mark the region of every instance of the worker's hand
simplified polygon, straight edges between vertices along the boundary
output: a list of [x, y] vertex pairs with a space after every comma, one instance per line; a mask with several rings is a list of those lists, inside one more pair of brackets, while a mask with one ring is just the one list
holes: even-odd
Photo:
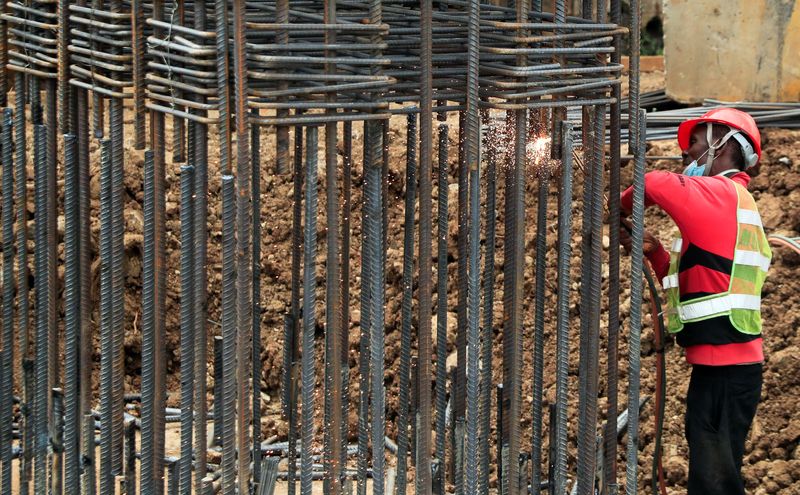
[[[620, 221], [621, 225], [619, 231], [620, 243], [623, 247], [626, 254], [630, 254], [632, 243], [631, 230], [632, 232], [632, 223], [627, 219], [622, 218]], [[648, 255], [655, 251], [661, 244], [657, 238], [645, 230], [643, 237], [643, 254]]]

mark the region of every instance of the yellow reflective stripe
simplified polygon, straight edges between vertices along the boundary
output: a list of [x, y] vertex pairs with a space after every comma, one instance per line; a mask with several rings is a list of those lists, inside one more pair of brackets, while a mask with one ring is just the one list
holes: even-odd
[[662, 279], [662, 284], [664, 290], [678, 287], [678, 275], [679, 274], [676, 273], [666, 276]]
[[757, 210], [751, 210], [740, 208], [737, 211], [737, 218], [739, 223], [752, 225], [756, 225], [762, 228], [762, 223], [760, 215]]
[[726, 295], [692, 303], [679, 306], [678, 312], [682, 321], [687, 321], [707, 317], [724, 313], [737, 309], [758, 311], [760, 308], [761, 297], [756, 295], [736, 294], [726, 294]]
[[740, 250], [737, 249], [734, 254], [734, 263], [744, 265], [758, 267], [765, 272], [768, 271], [770, 264], [770, 258], [762, 255], [761, 253], [756, 251]]

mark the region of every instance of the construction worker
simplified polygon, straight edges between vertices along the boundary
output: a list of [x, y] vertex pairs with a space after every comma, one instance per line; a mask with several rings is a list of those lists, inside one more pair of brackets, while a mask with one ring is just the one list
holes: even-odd
[[[668, 251], [650, 232], [644, 234], [644, 252], [662, 283], [667, 297], [667, 329], [685, 351], [686, 360], [693, 366], [686, 402], [685, 432], [689, 448], [688, 495], [733, 495], [745, 493], [741, 472], [745, 442], [760, 398], [763, 360], [760, 306], [761, 289], [771, 260], [771, 253], [754, 199], [746, 188], [751, 177], [745, 171], [757, 165], [761, 155], [760, 134], [752, 116], [733, 108], [719, 108], [681, 124], [678, 130], [678, 142], [682, 151], [684, 172], [653, 171], [645, 175], [645, 206], [657, 205], [673, 219], [681, 233]], [[622, 213], [629, 216], [632, 206], [632, 191], [630, 187], [621, 196]], [[620, 229], [621, 243], [629, 253], [632, 239], [626, 229]]]

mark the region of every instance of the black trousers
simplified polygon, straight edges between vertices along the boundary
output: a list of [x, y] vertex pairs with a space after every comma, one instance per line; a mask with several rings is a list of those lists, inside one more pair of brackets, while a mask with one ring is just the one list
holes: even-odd
[[745, 441], [753, 420], [760, 397], [762, 382], [762, 364], [727, 366], [694, 366], [688, 391], [685, 422], [685, 432], [689, 447], [689, 472], [688, 495], [745, 495], [741, 471]]

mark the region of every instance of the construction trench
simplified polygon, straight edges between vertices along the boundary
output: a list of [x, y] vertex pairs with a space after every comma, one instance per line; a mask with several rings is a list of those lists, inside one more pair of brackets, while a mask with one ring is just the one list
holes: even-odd
[[[0, 19], [0, 77], [2, 192], [2, 381], [0, 385], [0, 492], [24, 494], [272, 494], [278, 485], [289, 494], [334, 493], [476, 493], [637, 493], [638, 419], [639, 383], [642, 276], [631, 276], [629, 296], [620, 294], [620, 250], [615, 228], [604, 246], [603, 224], [618, 225], [622, 126], [635, 169], [631, 274], [642, 274], [644, 122], [639, 110], [639, 36], [630, 37], [629, 93], [622, 101], [622, 39], [641, 30], [637, 14], [623, 27], [620, 0], [582, 3], [582, 11], [568, 17], [564, 0], [542, 12], [542, 2], [479, 2], [475, 0], [178, 1], [28, 0], [9, 2]], [[273, 216], [291, 216], [291, 296], [283, 316], [281, 415], [288, 423], [288, 439], [266, 439], [262, 432], [262, 287], [270, 282], [262, 275], [263, 227]], [[125, 316], [125, 148], [129, 142], [144, 153], [140, 314]], [[404, 209], [402, 278], [392, 282], [402, 300], [399, 387], [385, 385], [388, 210]], [[263, 175], [293, 177], [293, 210], [264, 212], [261, 205]], [[451, 374], [447, 370], [448, 263], [457, 264], [457, 362]], [[388, 141], [403, 137], [407, 148], [402, 201], [388, 196]], [[167, 407], [167, 332], [180, 332], [179, 408]], [[140, 389], [126, 388], [125, 335], [141, 334]], [[167, 176], [180, 180], [180, 223], [165, 222]], [[99, 232], [91, 228], [92, 165], [99, 146]], [[533, 338], [533, 391], [523, 390], [523, 336]], [[180, 293], [180, 328], [168, 328], [166, 299], [169, 291]], [[164, 448], [167, 424], [180, 423], [180, 452], [169, 456]], [[578, 390], [577, 442], [568, 441], [569, 399]], [[572, 201], [582, 197], [581, 245], [573, 246]], [[457, 212], [458, 257], [448, 260], [449, 212]], [[556, 397], [544, 403], [545, 362], [555, 365]], [[535, 215], [525, 215], [525, 181], [538, 183]], [[534, 331], [523, 332], [523, 299], [535, 300]], [[522, 409], [532, 408], [531, 445], [522, 444]], [[527, 256], [534, 259], [535, 287], [527, 292], [522, 281]], [[555, 353], [544, 352], [545, 323], [556, 336]], [[448, 185], [450, 153], [458, 156], [457, 184]], [[458, 143], [450, 145], [448, 118], [457, 114]], [[439, 191], [458, 185], [458, 204], [449, 204]], [[600, 369], [600, 336], [608, 341], [607, 369]], [[397, 397], [398, 410], [387, 427], [387, 397]], [[350, 328], [361, 329], [357, 354], [350, 353]], [[536, 225], [535, 248], [526, 249], [526, 225]], [[557, 243], [557, 261], [547, 262], [547, 236]], [[179, 266], [174, 265], [168, 234], [178, 238]], [[630, 315], [621, 327], [620, 300], [630, 298]], [[402, 134], [388, 124], [397, 114], [407, 116]], [[619, 331], [628, 333], [627, 357], [618, 353]], [[221, 202], [221, 217], [209, 220], [209, 201]], [[262, 149], [275, 143], [274, 163], [262, 161]], [[221, 250], [221, 263], [211, 266], [208, 249]], [[569, 369], [569, 354], [579, 353], [580, 371]], [[220, 291], [209, 291], [212, 274], [221, 274]], [[502, 353], [502, 369], [492, 369], [492, 353]], [[571, 314], [569, 300], [577, 291], [580, 311]], [[557, 306], [547, 308], [544, 293], [557, 294]], [[354, 134], [363, 136], [363, 151], [353, 149]], [[219, 322], [208, 320], [211, 305], [219, 308]], [[360, 206], [360, 225], [350, 222], [354, 207]], [[326, 194], [320, 206], [318, 187], [324, 177]], [[601, 317], [601, 298], [608, 298], [608, 313]], [[351, 257], [359, 257], [360, 273], [351, 269]], [[356, 411], [356, 431], [347, 419]]]

